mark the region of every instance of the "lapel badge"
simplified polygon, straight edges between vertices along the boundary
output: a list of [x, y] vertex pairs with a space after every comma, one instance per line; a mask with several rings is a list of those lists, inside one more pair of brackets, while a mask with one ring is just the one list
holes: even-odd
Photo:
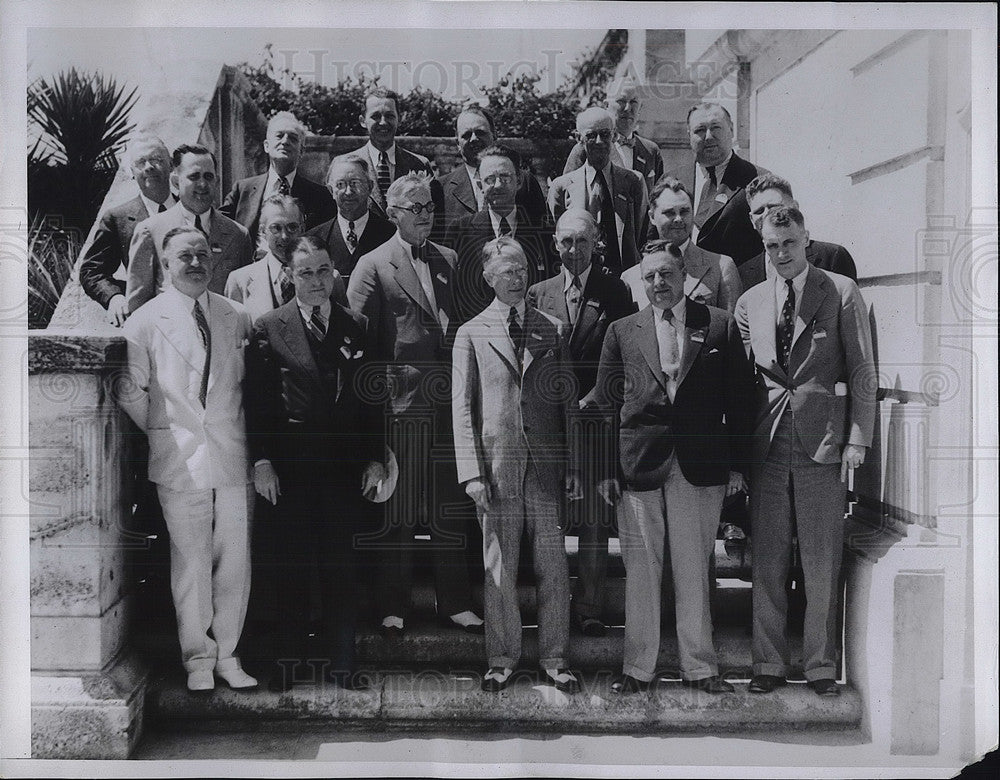
[[627, 202], [627, 197], [623, 194], [618, 192], [617, 197], [618, 198]]
[[548, 358], [553, 356], [554, 354], [554, 350], [550, 348], [546, 353], [545, 352], [544, 358]]
[[536, 332], [531, 332], [530, 334], [532, 338], [533, 338], [540, 341], [543, 340], [543, 336]]
[[352, 342], [351, 343], [351, 339], [349, 336], [345, 336], [344, 338], [344, 342], [346, 345], [350, 345]]
[[691, 341], [700, 343], [704, 343], [704, 334], [700, 332], [696, 332], [691, 334]]
[[212, 244], [211, 249], [214, 255], [215, 254], [219, 254], [222, 252], [222, 248], [217, 244]]
[[350, 360], [352, 356], [350, 349], [346, 346], [340, 346], [340, 352], [344, 355], [345, 359]]
[[440, 283], [445, 285], [448, 283], [447, 279], [444, 275], [440, 273], [435, 276], [436, 277]]

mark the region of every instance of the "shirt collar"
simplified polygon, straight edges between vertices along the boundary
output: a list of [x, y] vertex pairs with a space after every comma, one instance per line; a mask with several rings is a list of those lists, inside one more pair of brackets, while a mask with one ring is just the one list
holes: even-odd
[[[185, 309], [193, 315], [195, 299], [181, 292], [171, 285], [165, 288], [162, 294], [168, 294], [175, 297], [179, 305], [183, 306]], [[206, 315], [208, 315], [209, 299], [207, 288], [197, 299]]]
[[[571, 288], [573, 276], [564, 266], [561, 268], [563, 279], [563, 292], [566, 293]], [[583, 272], [578, 275], [581, 286], [581, 290], [586, 289], [587, 282], [592, 269], [594, 268], [592, 262]]]
[[[585, 162], [584, 168], [585, 170], [585, 179], [588, 186], [592, 185], [596, 176], [597, 171], [598, 170], [591, 166], [589, 162]], [[611, 170], [612, 164], [610, 158], [608, 163], [602, 171], [606, 182], [610, 189], [612, 179], [611, 176]]]
[[213, 208], [210, 208], [205, 212], [200, 215], [196, 215], [181, 204], [181, 207], [185, 223], [191, 226], [195, 225], [196, 216], [200, 216], [203, 230], [210, 235], [211, 234], [212, 218]]
[[[313, 307], [302, 304], [296, 296], [295, 300], [298, 308], [303, 318], [307, 321], [311, 318]], [[332, 306], [329, 300], [325, 300], [323, 304], [320, 305], [320, 314], [328, 323], [332, 312]]]
[[[487, 309], [506, 322], [509, 316], [510, 309], [510, 305], [503, 303], [494, 296], [493, 300]], [[526, 307], [525, 300], [522, 298], [514, 307], [517, 311], [520, 322], [523, 325], [526, 312]]]
[[271, 278], [274, 282], [278, 281], [280, 272], [284, 267], [280, 261], [272, 252], [268, 251], [264, 258], [263, 258], [266, 262]]
[[[792, 278], [792, 286], [795, 291], [798, 300], [800, 300], [809, 270], [809, 263], [807, 262], [805, 268], [798, 274]], [[775, 272], [774, 275], [776, 290], [783, 290], [785, 287], [785, 279]]]
[[[140, 191], [140, 197], [149, 215], [153, 216], [159, 213], [159, 204], [147, 197]], [[164, 202], [164, 206], [168, 209], [175, 205], [176, 200], [171, 192]]]
[[[412, 260], [412, 249], [413, 245], [403, 239], [401, 235], [398, 230], [397, 230], [394, 236], [400, 245], [405, 248], [408, 257]], [[426, 247], [428, 242], [426, 240], [422, 246]]]
[[[366, 210], [360, 218], [353, 220], [356, 234], [360, 237], [364, 230], [369, 218], [369, 212]], [[349, 228], [348, 221], [338, 211], [337, 218], [342, 233], [345, 239]]]
[[[487, 208], [493, 229], [494, 235], [498, 235], [501, 216], [494, 211], [491, 206]], [[512, 233], [516, 233], [517, 225], [517, 210], [515, 206], [506, 217], [507, 221], [510, 226]]]
[[[269, 167], [267, 179], [265, 186], [265, 193], [268, 194], [274, 191], [278, 181], [279, 175], [272, 166]], [[297, 168], [285, 176], [290, 189], [293, 186], [294, 180], [297, 174]]]
[[[721, 182], [727, 167], [733, 155], [733, 151], [732, 149], [723, 162], [714, 166], [716, 182]], [[698, 162], [698, 168], [704, 177], [708, 179], [707, 167]]]
[[[674, 322], [683, 327], [686, 321], [686, 312], [687, 298], [682, 296], [679, 302], [671, 308]], [[655, 313], [655, 318], [658, 324], [663, 321], [663, 310], [653, 306]]]
[[[381, 151], [378, 149], [369, 141], [366, 146], [370, 157], [375, 167], [377, 167]], [[394, 142], [386, 152], [390, 165], [395, 166], [396, 149], [395, 142]]]

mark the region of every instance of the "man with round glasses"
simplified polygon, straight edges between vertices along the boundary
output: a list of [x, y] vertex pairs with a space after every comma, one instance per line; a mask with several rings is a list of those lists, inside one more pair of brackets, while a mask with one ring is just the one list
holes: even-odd
[[374, 552], [376, 559], [376, 597], [382, 616], [382, 632], [388, 637], [401, 636], [410, 603], [415, 528], [425, 522], [430, 528], [438, 614], [445, 622], [471, 632], [482, 633], [482, 620], [473, 612], [466, 556], [475, 510], [459, 489], [453, 460], [440, 454], [452, 450], [450, 398], [451, 347], [455, 325], [453, 295], [454, 251], [429, 241], [435, 210], [428, 176], [411, 172], [393, 182], [386, 191], [387, 214], [398, 230], [393, 238], [359, 259], [347, 287], [351, 308], [368, 317], [376, 347], [375, 359], [385, 364], [385, 385], [388, 396], [388, 443], [398, 460], [400, 472], [396, 490], [385, 506], [384, 521], [369, 534], [357, 537], [358, 544]]

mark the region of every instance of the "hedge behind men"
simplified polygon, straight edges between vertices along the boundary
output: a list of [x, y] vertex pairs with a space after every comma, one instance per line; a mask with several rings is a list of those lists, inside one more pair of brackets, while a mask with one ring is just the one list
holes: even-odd
[[171, 181], [179, 195], [179, 202], [171, 208], [144, 221], [137, 226], [130, 247], [126, 289], [127, 309], [131, 313], [158, 294], [170, 283], [170, 275], [165, 275], [162, 268], [162, 248], [165, 235], [176, 227], [193, 226], [206, 236], [212, 258], [212, 276], [208, 284], [209, 290], [222, 294], [229, 272], [252, 262], [253, 244], [246, 229], [213, 207], [217, 186], [215, 156], [205, 147], [184, 144], [173, 151]]
[[[614, 121], [614, 135], [612, 141], [611, 156], [612, 162], [626, 169], [636, 171], [643, 179], [649, 192], [655, 183], [663, 174], [663, 158], [656, 143], [638, 135], [635, 130], [643, 104], [638, 87], [628, 76], [610, 84], [607, 89], [606, 107]], [[582, 166], [587, 158], [583, 143], [578, 142], [570, 152], [563, 173], [568, 173]]]
[[660, 644], [661, 587], [665, 541], [669, 551], [676, 602], [677, 633], [682, 681], [687, 685], [709, 693], [732, 692], [732, 685], [720, 678], [709, 603], [709, 565], [724, 496], [745, 489], [745, 445], [753, 376], [731, 314], [684, 298], [683, 257], [674, 245], [659, 241], [647, 245], [641, 266], [651, 306], [611, 324], [605, 338], [594, 396], [599, 406], [613, 411], [617, 430], [618, 470], [599, 485], [608, 504], [618, 503], [619, 536], [626, 569], [626, 617], [623, 674], [611, 684], [613, 693], [634, 693], [645, 689], [653, 678]]
[[264, 200], [273, 195], [290, 195], [298, 200], [304, 216], [306, 230], [334, 216], [333, 200], [325, 187], [308, 179], [297, 171], [307, 128], [290, 111], [277, 112], [269, 121], [263, 147], [269, 158], [269, 167], [266, 173], [238, 180], [227, 195], [220, 210], [227, 216], [244, 226], [256, 244], [259, 237], [259, 221]]
[[243, 412], [244, 346], [250, 334], [250, 319], [241, 306], [207, 290], [214, 260], [205, 236], [194, 227], [182, 226], [168, 231], [162, 247], [164, 267], [172, 282], [165, 291], [128, 319], [123, 329], [128, 348], [128, 380], [119, 399], [124, 409], [149, 438], [149, 479], [156, 484], [171, 543], [171, 585], [188, 688], [193, 691], [212, 690], [217, 675], [234, 688], [249, 688], [258, 683], [243, 671], [235, 652], [243, 627], [250, 586], [250, 525], [253, 507]]
[[133, 140], [129, 146], [129, 168], [139, 190], [139, 195], [123, 204], [110, 208], [101, 215], [93, 241], [88, 247], [80, 266], [79, 277], [84, 291], [107, 311], [107, 318], [111, 325], [122, 326], [128, 314], [125, 296], [125, 282], [115, 277], [120, 268], [127, 267], [130, 243], [136, 226], [151, 215], [165, 211], [176, 202], [170, 191], [171, 158], [167, 148], [158, 137], [144, 136]]
[[797, 535], [805, 585], [806, 605], [803, 645], [804, 674], [811, 687], [820, 695], [838, 695], [836, 617], [844, 531], [844, 508], [848, 473], [863, 462], [872, 437], [875, 414], [875, 373], [867, 307], [854, 281], [813, 267], [806, 258], [807, 233], [801, 212], [792, 207], [777, 207], [764, 215], [761, 237], [777, 276], [746, 291], [737, 304], [736, 318], [748, 353], [753, 355], [758, 373], [751, 490], [751, 512], [754, 534], [753, 577], [753, 677], [749, 691], [766, 694], [784, 683], [790, 657], [785, 632], [787, 612], [786, 581], [789, 569], [793, 533]]
[[517, 588], [518, 560], [522, 533], [531, 541], [538, 594], [539, 658], [548, 683], [567, 693], [577, 692], [580, 684], [567, 668], [569, 632], [569, 576], [561, 525], [563, 493], [578, 498], [580, 482], [568, 455], [567, 416], [575, 404], [558, 321], [524, 304], [528, 275], [527, 261], [517, 241], [504, 235], [483, 247], [483, 272], [496, 297], [482, 313], [460, 327], [456, 336], [452, 374], [452, 404], [458, 480], [476, 503], [483, 531], [483, 551], [485, 566], [486, 645], [489, 667], [481, 686], [486, 692], [502, 691], [520, 660], [522, 631]]
[[620, 275], [623, 270], [637, 264], [640, 258], [639, 249], [645, 240], [648, 201], [645, 183], [639, 174], [614, 164], [610, 158], [614, 121], [606, 109], [588, 108], [576, 117], [577, 135], [586, 150], [587, 160], [583, 167], [556, 178], [551, 184], [548, 195], [549, 210], [556, 221], [568, 208], [583, 208], [592, 214], [600, 227], [603, 250], [603, 266], [616, 275]]

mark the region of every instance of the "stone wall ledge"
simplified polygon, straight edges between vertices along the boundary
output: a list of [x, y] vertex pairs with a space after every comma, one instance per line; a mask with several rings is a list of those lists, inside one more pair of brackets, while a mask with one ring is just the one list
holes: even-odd
[[48, 329], [28, 332], [28, 374], [57, 373], [98, 373], [110, 368], [122, 367], [126, 360], [125, 340], [123, 336], [111, 333], [88, 332], [68, 329]]

